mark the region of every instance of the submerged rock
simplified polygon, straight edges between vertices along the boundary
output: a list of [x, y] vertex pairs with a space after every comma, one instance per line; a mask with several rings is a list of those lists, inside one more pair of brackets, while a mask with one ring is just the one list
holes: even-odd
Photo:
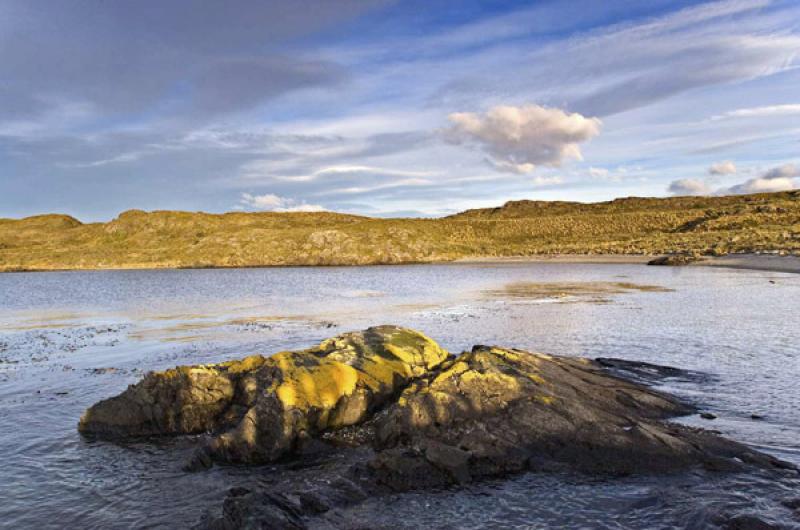
[[559, 357], [513, 349], [477, 346], [455, 358], [419, 332], [388, 325], [332, 338], [311, 349], [206, 366], [180, 368], [150, 374], [120, 395], [90, 407], [78, 426], [83, 433], [108, 437], [211, 432], [193, 467], [206, 467], [213, 460], [237, 462], [269, 462], [288, 455], [309, 459], [310, 449], [332, 464], [307, 470], [294, 466], [248, 490], [233, 490], [224, 503], [222, 518], [210, 518], [203, 525], [215, 528], [259, 527], [299, 528], [304, 519], [372, 496], [399, 491], [450, 486], [521, 471], [550, 471], [564, 468], [607, 475], [671, 472], [697, 466], [713, 471], [731, 471], [751, 466], [795, 472], [791, 465], [707, 431], [664, 422], [668, 418], [697, 412], [695, 408], [645, 385], [615, 376], [616, 371], [632, 368], [648, 376], [676, 376], [676, 369], [612, 361]]

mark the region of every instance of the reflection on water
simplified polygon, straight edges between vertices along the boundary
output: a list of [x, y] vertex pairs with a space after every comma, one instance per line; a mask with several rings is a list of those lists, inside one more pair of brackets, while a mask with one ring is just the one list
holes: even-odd
[[[800, 362], [797, 358], [799, 340], [800, 276], [707, 268], [672, 269], [627, 265], [512, 263], [353, 268], [310, 268], [36, 273], [0, 275], [0, 448], [0, 521], [11, 527], [124, 527], [150, 525], [189, 526], [209, 507], [217, 508], [226, 490], [258, 473], [244, 468], [218, 466], [206, 473], [186, 474], [179, 469], [192, 443], [186, 439], [119, 445], [81, 440], [74, 426], [85, 407], [122, 390], [148, 370], [189, 363], [204, 363], [310, 345], [335, 333], [382, 323], [395, 323], [421, 329], [454, 352], [479, 344], [497, 344], [567, 355], [618, 357], [678, 366], [707, 373], [714, 377], [670, 382], [668, 388], [715, 412], [717, 421], [687, 418], [688, 423], [712, 428], [800, 464]], [[331, 514], [325, 524], [346, 526], [364, 518], [373, 527], [477, 527], [503, 523], [537, 527], [702, 528], [719, 512], [757, 512], [788, 527], [799, 523], [781, 502], [798, 484], [757, 476], [708, 476], [691, 473], [673, 477], [648, 477], [602, 481], [576, 476], [530, 475], [473, 486], [468, 491], [398, 495]]]

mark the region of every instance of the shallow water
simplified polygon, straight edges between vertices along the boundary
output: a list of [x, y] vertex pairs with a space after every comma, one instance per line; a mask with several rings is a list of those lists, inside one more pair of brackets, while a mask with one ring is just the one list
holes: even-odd
[[[192, 439], [120, 445], [82, 440], [75, 428], [80, 413], [95, 401], [116, 394], [147, 371], [181, 364], [214, 362], [250, 354], [307, 346], [337, 333], [387, 322], [419, 328], [454, 352], [479, 344], [497, 344], [566, 355], [621, 357], [699, 370], [710, 375], [694, 381], [665, 381], [665, 387], [696, 402], [720, 417], [712, 422], [693, 417], [682, 420], [714, 429], [800, 465], [800, 275], [708, 268], [668, 268], [610, 264], [484, 263], [355, 268], [300, 268], [28, 273], [0, 275], [0, 492], [0, 525], [15, 527], [186, 527], [195, 523], [206, 509], [217, 510], [227, 488], [252, 479], [253, 470], [220, 465], [205, 473], [187, 474], [179, 469], [192, 446]], [[527, 475], [470, 487], [465, 491], [399, 495], [331, 513], [319, 526], [352, 526], [366, 520], [369, 527], [437, 527], [704, 528], [719, 514], [758, 513], [766, 520], [800, 529], [800, 520], [779, 501], [800, 495], [798, 482], [753, 474], [728, 476], [688, 473], [678, 476], [599, 480], [581, 476]]]

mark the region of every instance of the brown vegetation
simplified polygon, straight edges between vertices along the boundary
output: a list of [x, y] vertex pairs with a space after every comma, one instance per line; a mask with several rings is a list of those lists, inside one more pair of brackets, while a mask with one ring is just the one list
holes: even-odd
[[589, 204], [568, 202], [514, 201], [497, 208], [471, 210], [441, 219], [381, 219], [334, 213], [236, 213], [216, 214], [164, 211], [127, 211], [108, 223], [84, 223], [65, 215], [45, 215], [16, 220], [0, 218], [0, 271], [65, 269], [262, 266], [287, 265], [354, 265], [446, 261], [460, 258], [485, 256], [525, 256], [547, 254], [619, 254], [658, 255], [668, 253], [719, 255], [737, 252], [773, 251], [800, 254], [800, 191], [781, 193], [718, 197], [632, 198]]

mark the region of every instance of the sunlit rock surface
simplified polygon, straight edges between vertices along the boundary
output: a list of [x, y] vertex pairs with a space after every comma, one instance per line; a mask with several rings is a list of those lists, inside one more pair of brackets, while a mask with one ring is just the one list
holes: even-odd
[[618, 474], [673, 471], [695, 465], [733, 470], [743, 460], [781, 466], [777, 462], [709, 432], [660, 421], [695, 411], [691, 406], [639, 384], [611, 376], [600, 363], [586, 359], [560, 357], [496, 347], [479, 346], [444, 364], [434, 373], [414, 381], [375, 423], [375, 447], [381, 451], [371, 465], [379, 477], [396, 489], [413, 489], [420, 469], [425, 476], [441, 472], [442, 482], [450, 483], [526, 470], [550, 470], [563, 466], [591, 473]]
[[210, 432], [219, 433], [207, 445], [209, 456], [219, 460], [242, 462], [271, 461], [283, 455], [304, 439], [327, 429], [336, 429], [360, 422], [373, 410], [400, 391], [414, 378], [423, 375], [446, 359], [448, 353], [419, 332], [392, 326], [381, 326], [328, 339], [316, 347], [296, 352], [280, 352], [270, 357], [254, 356], [221, 364], [178, 368], [150, 374], [118, 396], [98, 403], [89, 409], [80, 420], [79, 429], [82, 433], [114, 438], [129, 436], [168, 435]]

